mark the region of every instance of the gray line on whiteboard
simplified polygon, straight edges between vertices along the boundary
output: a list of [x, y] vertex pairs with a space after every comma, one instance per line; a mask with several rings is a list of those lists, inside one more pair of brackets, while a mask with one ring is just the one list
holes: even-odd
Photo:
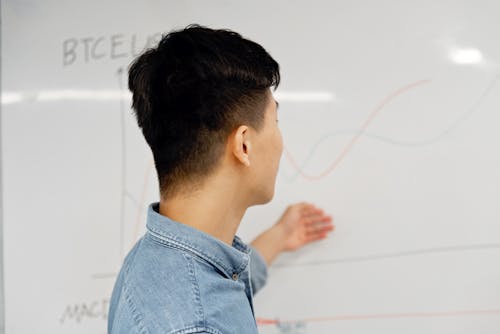
[[411, 256], [425, 255], [452, 252], [457, 252], [481, 250], [494, 249], [500, 250], [500, 243], [495, 244], [462, 245], [444, 247], [440, 247], [407, 251], [390, 253], [348, 257], [335, 259], [314, 261], [299, 263], [278, 263], [272, 266], [274, 268], [280, 268], [304, 266], [310, 266], [341, 263], [349, 263], [371, 261], [381, 260], [395, 258]]
[[140, 206], [139, 201], [127, 190], [125, 190], [124, 196], [127, 197], [139, 210]]
[[[315, 261], [300, 263], [277, 263], [271, 266], [271, 269], [275, 269], [295, 267], [321, 265], [341, 263], [351, 263], [360, 262], [381, 260], [400, 257], [413, 256], [435, 254], [449, 252], [458, 252], [482, 250], [495, 249], [495, 250], [500, 249], [500, 243], [496, 244], [461, 245], [444, 247], [440, 247], [391, 253], [348, 257], [336, 259]], [[93, 279], [108, 279], [117, 277], [117, 273], [113, 272], [103, 273], [95, 274], [90, 277]]]
[[[0, 131], [0, 333], [3, 334], [5, 333], [5, 300], [4, 283], [5, 285], [4, 276], [4, 239], [3, 202], [3, 182], [2, 177], [3, 173], [2, 168], [3, 164], [2, 143], [2, 134]], [[2, 40], [0, 37], [0, 92], [2, 92], [2, 78], [3, 70], [1, 65], [2, 61], [1, 57], [2, 51]], [[2, 31], [3, 26], [1, 18], [3, 17], [2, 8], [2, 2], [0, 2], [0, 31]], [[0, 103], [0, 130], [2, 126], [2, 103]]]
[[125, 120], [124, 93], [122, 80], [123, 68], [119, 68], [117, 71], [117, 75], [120, 91], [121, 96], [120, 103], [120, 115], [121, 137], [121, 177], [120, 210], [120, 250], [119, 248], [120, 259], [122, 259], [124, 255], [125, 224], [125, 203], [126, 191], [125, 186], [127, 169], [126, 171], [126, 154], [125, 131]]
[[90, 277], [93, 279], [103, 279], [114, 278], [118, 275], [117, 274], [116, 272], [113, 272], [109, 273], [102, 273], [94, 274]]

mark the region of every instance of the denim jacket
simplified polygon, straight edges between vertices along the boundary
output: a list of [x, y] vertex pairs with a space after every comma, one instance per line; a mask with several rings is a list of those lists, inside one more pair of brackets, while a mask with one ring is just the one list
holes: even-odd
[[128, 333], [133, 334], [186, 334], [190, 333], [237, 334], [258, 333], [253, 311], [252, 296], [265, 284], [267, 277], [267, 267], [260, 254], [235, 236], [232, 247], [205, 233], [186, 225], [174, 221], [158, 213], [159, 203], [153, 203], [149, 205], [145, 235], [134, 246], [126, 257], [115, 283], [110, 303], [108, 323], [108, 334]]

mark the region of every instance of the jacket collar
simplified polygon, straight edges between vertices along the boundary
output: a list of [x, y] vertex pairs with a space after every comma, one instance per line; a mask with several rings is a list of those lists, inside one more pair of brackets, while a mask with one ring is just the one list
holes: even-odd
[[230, 277], [245, 270], [249, 263], [249, 259], [250, 247], [243, 242], [239, 237], [235, 236], [232, 247], [216, 238], [206, 233], [189, 226], [173, 220], [159, 213], [159, 202], [155, 202], [150, 204], [148, 208], [146, 228], [148, 233], [157, 238], [162, 240], [165, 244], [183, 249], [207, 261], [224, 273], [225, 276]]

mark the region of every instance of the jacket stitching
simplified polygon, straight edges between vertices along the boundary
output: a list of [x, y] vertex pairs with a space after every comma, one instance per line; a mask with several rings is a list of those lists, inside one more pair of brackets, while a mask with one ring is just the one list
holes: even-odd
[[[133, 255], [133, 257], [129, 259], [129, 264], [124, 268], [123, 283], [123, 294], [127, 303], [131, 309], [133, 319], [141, 334], [147, 334], [149, 333], [145, 327], [140, 314], [137, 310], [136, 306], [132, 299], [130, 292], [128, 289], [128, 276], [131, 266], [135, 260], [137, 254], [137, 250]], [[143, 242], [141, 240], [139, 243]]]
[[129, 293], [129, 291], [126, 285], [126, 283], [124, 280], [123, 291], [127, 303], [131, 309], [132, 317], [141, 334], [147, 334], [149, 333], [145, 327], [142, 318], [141, 314], [138, 312], [136, 307]]
[[201, 301], [200, 290], [198, 282], [196, 278], [194, 265], [190, 256], [183, 252], [183, 256], [187, 262], [188, 272], [192, 282], [192, 292], [195, 302], [196, 308], [195, 313], [198, 318], [200, 318], [203, 328], [206, 324], [206, 321]]

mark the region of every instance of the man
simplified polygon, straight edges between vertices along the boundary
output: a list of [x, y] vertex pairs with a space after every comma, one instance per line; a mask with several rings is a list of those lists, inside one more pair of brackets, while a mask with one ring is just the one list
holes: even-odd
[[182, 30], [171, 32], [162, 38], [158, 46], [145, 52], [134, 61], [129, 70], [129, 87], [134, 96], [132, 106], [145, 138], [152, 150], [160, 186], [160, 202], [149, 205], [146, 233], [127, 255], [114, 287], [109, 310], [108, 333], [179, 333], [257, 333], [252, 301], [253, 294], [265, 284], [268, 267], [280, 252], [296, 249], [310, 242], [324, 238], [333, 229], [332, 218], [308, 202], [289, 206], [276, 225], [262, 233], [249, 247], [235, 235], [245, 211], [250, 206], [269, 202], [273, 198], [276, 176], [283, 146], [277, 118], [277, 103], [273, 98], [270, 88], [279, 85], [279, 65], [261, 46], [229, 30], [214, 30], [192, 24]]

